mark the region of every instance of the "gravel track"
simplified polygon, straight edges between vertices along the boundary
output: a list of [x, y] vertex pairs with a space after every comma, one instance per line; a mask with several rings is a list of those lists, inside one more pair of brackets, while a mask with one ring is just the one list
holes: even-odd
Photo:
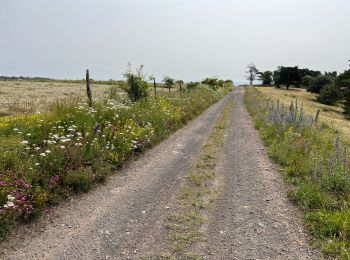
[[286, 199], [286, 189], [281, 175], [270, 161], [257, 132], [243, 103], [244, 93], [244, 88], [237, 88], [234, 97], [234, 105], [232, 109], [232, 115], [222, 157], [217, 169], [218, 178], [221, 184], [221, 195], [209, 215], [207, 248], [205, 250], [208, 254], [207, 259], [321, 259], [320, 255], [309, 247], [303, 229], [301, 213]]
[[201, 242], [199, 246], [207, 259], [321, 259], [320, 255], [308, 246], [301, 221], [302, 217], [299, 211], [285, 198], [286, 190], [281, 176], [270, 162], [257, 133], [243, 103], [244, 88], [236, 88], [235, 92], [229, 94], [179, 131], [110, 178], [105, 185], [100, 185], [89, 193], [76, 197], [56, 208], [52, 219], [29, 225], [20, 226], [2, 245], [6, 253], [0, 259], [139, 259], [145, 255], [159, 255], [171, 251], [171, 244], [167, 237], [164, 225], [165, 219], [176, 207], [176, 194], [184, 177], [195, 163], [198, 158], [202, 145], [228, 100], [234, 98], [231, 121], [227, 134], [223, 152], [217, 167], [216, 181], [220, 188], [221, 197], [208, 209], [207, 216], [208, 220], [205, 225], [206, 241]]
[[233, 94], [231, 93], [208, 109], [200, 116], [178, 131], [162, 143], [146, 153], [136, 161], [131, 163], [123, 170], [110, 178], [105, 185], [101, 185], [87, 194], [78, 196], [56, 208], [51, 222], [43, 221], [34, 225], [22, 226], [1, 246], [6, 249], [2, 259], [140, 259], [143, 253], [156, 254], [165, 250], [169, 244], [167, 240], [164, 225], [164, 219], [171, 208], [171, 199], [179, 187], [182, 178], [188, 171], [193, 164], [201, 148], [202, 144], [227, 101]]

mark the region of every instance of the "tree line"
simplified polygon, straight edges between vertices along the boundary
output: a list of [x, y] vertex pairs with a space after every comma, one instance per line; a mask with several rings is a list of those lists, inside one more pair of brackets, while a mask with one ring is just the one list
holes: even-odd
[[275, 71], [259, 71], [253, 63], [247, 65], [247, 78], [252, 86], [254, 80], [260, 80], [263, 86], [269, 86], [273, 85], [278, 88], [284, 87], [288, 90], [292, 86], [298, 88], [304, 88], [308, 91], [317, 95], [317, 100], [321, 103], [329, 105], [333, 105], [338, 102], [344, 104], [344, 112], [350, 117], [350, 69], [346, 70], [342, 73], [339, 73], [335, 71], [323, 72], [306, 68], [300, 68], [297, 66], [292, 67], [280, 66]]
[[[155, 77], [153, 75], [147, 76], [143, 71], [144, 66], [140, 65], [134, 72], [131, 68], [131, 64], [129, 62], [126, 72], [124, 73], [125, 83], [126, 84], [122, 85], [124, 89], [128, 94], [131, 100], [134, 102], [146, 97], [149, 95], [149, 85], [147, 81], [152, 81], [153, 85], [154, 95], [157, 96], [157, 85]], [[197, 89], [200, 85], [204, 85], [215, 91], [222, 87], [229, 87], [233, 86], [233, 80], [226, 80], [218, 79], [217, 77], [207, 78], [201, 81], [189, 82], [185, 83], [182, 79], [175, 79], [167, 75], [162, 78], [163, 87], [169, 90], [169, 93], [173, 87], [174, 88], [177, 83], [180, 91], [186, 90], [191, 91]]]

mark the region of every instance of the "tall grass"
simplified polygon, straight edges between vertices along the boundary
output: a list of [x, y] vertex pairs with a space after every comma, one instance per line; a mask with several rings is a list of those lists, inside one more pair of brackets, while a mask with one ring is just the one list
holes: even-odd
[[53, 206], [73, 193], [87, 192], [95, 183], [105, 180], [112, 170], [134, 155], [142, 152], [146, 149], [153, 146], [190, 120], [198, 115], [228, 92], [228, 88], [217, 91], [202, 88], [195, 92], [188, 92], [174, 93], [156, 98], [147, 98], [134, 103], [116, 94], [113, 98], [94, 103], [94, 107], [90, 108], [85, 103], [71, 104], [57, 103], [54, 112], [42, 115], [20, 116], [0, 119], [0, 240], [4, 238], [11, 226], [18, 221], [27, 221], [42, 213], [45, 208]]
[[347, 150], [348, 143], [340, 140], [337, 131], [324, 123], [318, 122], [319, 111], [314, 115], [305, 114], [302, 108], [302, 104], [297, 104], [297, 100], [292, 100], [289, 108], [281, 106], [277, 103], [267, 99], [254, 88], [248, 88], [246, 92], [245, 101], [248, 109], [272, 159], [282, 166], [282, 171], [287, 181], [291, 184], [288, 197], [302, 208], [305, 214], [305, 222], [309, 232], [313, 235], [315, 243], [320, 246], [326, 255], [348, 259], [350, 247], [350, 211], [348, 207], [350, 200], [350, 173]]

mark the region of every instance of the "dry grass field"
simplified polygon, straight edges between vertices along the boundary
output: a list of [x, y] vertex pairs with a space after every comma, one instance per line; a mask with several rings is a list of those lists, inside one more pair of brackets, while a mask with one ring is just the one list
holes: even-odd
[[324, 122], [338, 130], [342, 136], [347, 137], [350, 135], [350, 120], [346, 119], [343, 113], [343, 109], [338, 106], [331, 106], [322, 104], [316, 101], [316, 97], [314, 94], [310, 93], [303, 89], [293, 88], [287, 90], [283, 88], [280, 89], [272, 87], [257, 87], [257, 89], [263, 93], [266, 97], [271, 98], [275, 100], [279, 99], [281, 103], [285, 105], [289, 105], [292, 99], [298, 98], [298, 101], [303, 102], [305, 112], [311, 114], [315, 114], [319, 108], [321, 112], [320, 115], [320, 119]]
[[[13, 115], [13, 114], [26, 113], [45, 112], [56, 102], [78, 101], [86, 97], [85, 88], [86, 90], [85, 83], [55, 82], [56, 81], [48, 82], [21, 81], [18, 80], [14, 81], [0, 81], [0, 116]], [[110, 85], [98, 84], [91, 84], [93, 96], [93, 98], [97, 98], [105, 96], [109, 93]]]

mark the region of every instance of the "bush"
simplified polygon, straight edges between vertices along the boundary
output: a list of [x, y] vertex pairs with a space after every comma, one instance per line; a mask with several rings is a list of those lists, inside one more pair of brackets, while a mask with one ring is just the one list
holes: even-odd
[[302, 85], [307, 88], [310, 86], [312, 81], [313, 81], [314, 77], [309, 75], [307, 75], [303, 77], [302, 80]]
[[315, 93], [320, 93], [321, 89], [326, 85], [330, 84], [334, 84], [334, 80], [332, 77], [321, 75], [314, 77], [310, 83], [309, 87], [307, 89], [308, 92]]
[[224, 83], [222, 80], [218, 80], [220, 79], [213, 77], [215, 78], [208, 78], [204, 79], [201, 83], [206, 85], [210, 87], [211, 89], [216, 90], [220, 87], [222, 87]]
[[148, 85], [145, 79], [145, 75], [143, 73], [143, 67], [141, 64], [134, 74], [131, 69], [129, 64], [127, 71], [123, 74], [126, 79], [126, 85], [124, 88], [132, 102], [135, 102], [142, 98], [144, 98], [148, 96]]
[[344, 114], [346, 114], [349, 119], [350, 117], [350, 89], [345, 91], [344, 91], [343, 95], [344, 101]]
[[198, 88], [200, 84], [199, 82], [188, 82], [187, 84], [187, 88], [189, 91], [194, 90]]
[[341, 89], [344, 93], [343, 97], [344, 99], [344, 113], [350, 116], [350, 70], [346, 70], [344, 73], [340, 74], [336, 80], [336, 84], [337, 88]]
[[321, 103], [328, 105], [333, 105], [338, 101], [339, 97], [340, 96], [339, 91], [336, 87], [335, 84], [327, 84], [321, 88], [319, 96], [318, 95], [317, 100]]

